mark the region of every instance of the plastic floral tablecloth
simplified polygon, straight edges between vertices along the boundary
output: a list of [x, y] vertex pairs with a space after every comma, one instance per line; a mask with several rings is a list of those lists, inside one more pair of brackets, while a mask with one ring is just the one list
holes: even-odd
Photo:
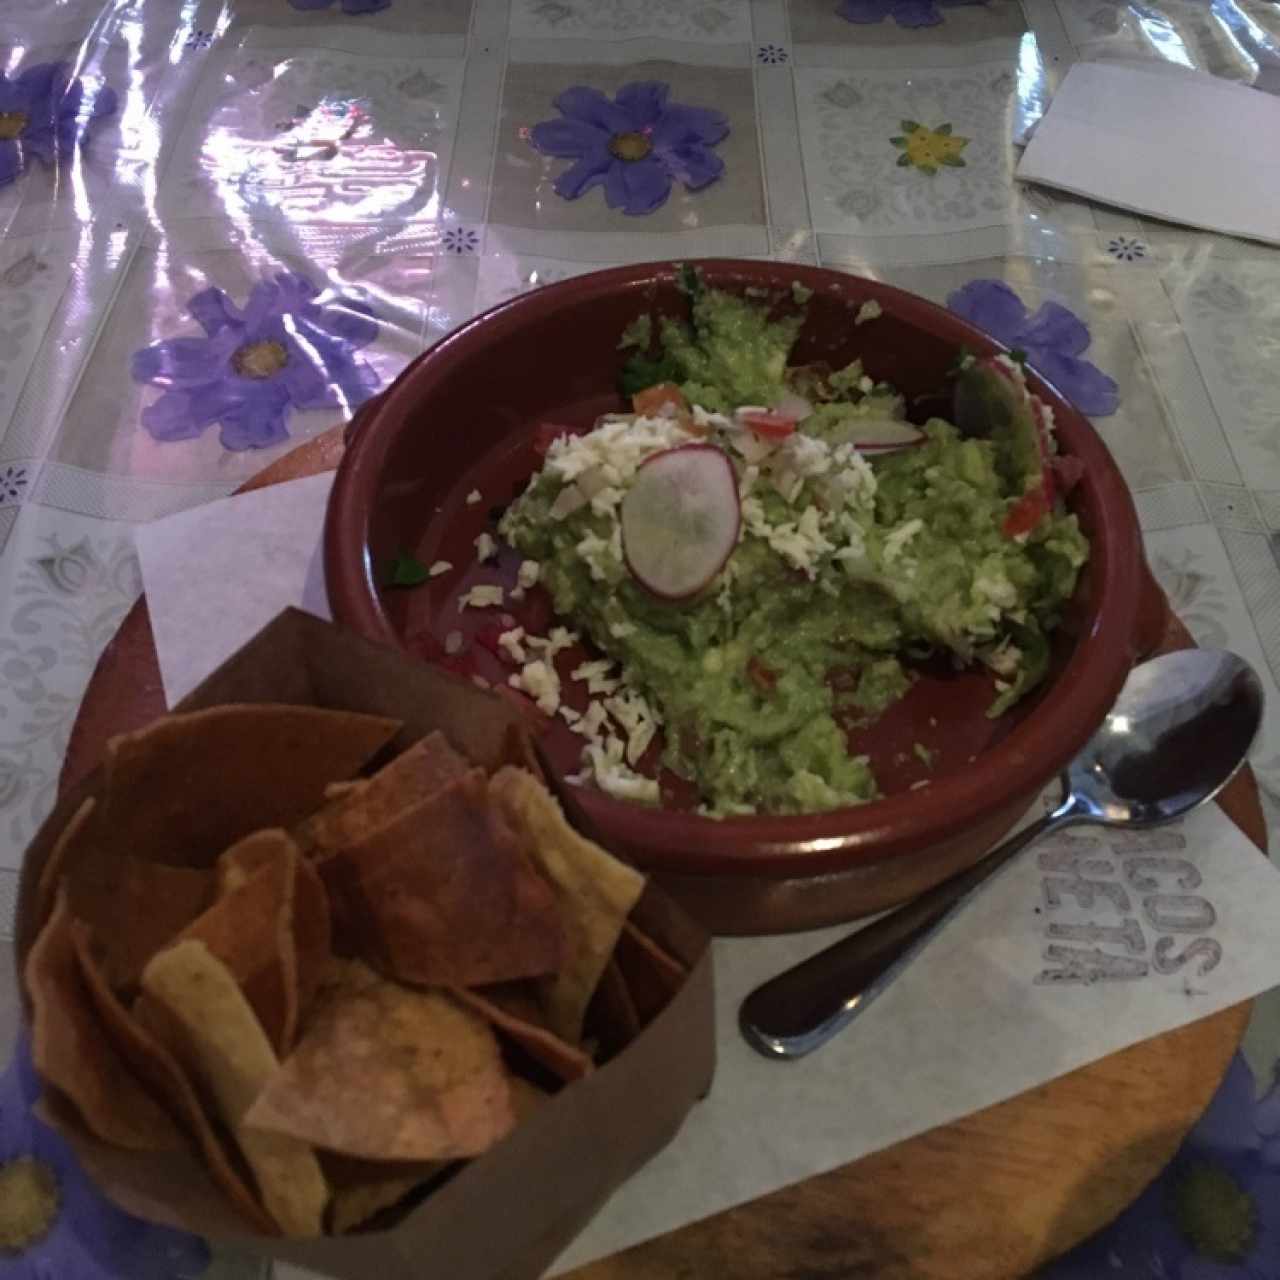
[[[1261, 671], [1274, 708], [1253, 760], [1271, 818], [1280, 800], [1280, 251], [1161, 224], [1014, 183], [1017, 148], [1073, 60], [1155, 58], [1280, 93], [1280, 4], [1270, 0], [642, 0], [0, 0], [0, 927], [9, 935], [21, 852], [51, 804], [69, 731], [93, 664], [140, 588], [131, 532], [135, 524], [223, 495], [292, 447], [341, 421], [424, 347], [488, 304], [603, 264], [714, 253], [814, 262], [885, 279], [950, 306], [1016, 347], [1092, 415], [1134, 488], [1155, 572], [1198, 640], [1237, 649]], [[1050, 1270], [1053, 1277], [1280, 1277], [1280, 1099], [1272, 1094], [1280, 1018], [1265, 1000], [1221, 1094], [1167, 1174], [1113, 1227]], [[55, 1138], [29, 1112], [32, 1081], [21, 1048], [0, 1085], [0, 1278], [160, 1280], [266, 1275], [262, 1265], [123, 1218], [93, 1195]], [[18, 1021], [11, 960], [0, 969], [0, 1032], [11, 1042]]]

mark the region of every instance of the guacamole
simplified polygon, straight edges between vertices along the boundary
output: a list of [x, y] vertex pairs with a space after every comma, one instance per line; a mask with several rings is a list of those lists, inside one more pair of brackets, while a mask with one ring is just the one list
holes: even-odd
[[[638, 412], [610, 416], [585, 435], [564, 435], [549, 446], [544, 465], [502, 519], [501, 533], [536, 569], [559, 617], [620, 665], [621, 688], [608, 703], [620, 733], [598, 716], [585, 753], [588, 775], [617, 793], [654, 801], [657, 787], [641, 784], [633, 768], [656, 729], [663, 731], [663, 764], [696, 786], [706, 812], [716, 815], [809, 812], [868, 801], [879, 794], [871, 760], [848, 751], [848, 727], [875, 717], [911, 687], [913, 659], [944, 651], [960, 663], [983, 662], [997, 673], [999, 715], [1044, 676], [1049, 635], [1088, 552], [1075, 518], [1044, 500], [1042, 461], [1028, 414], [1014, 414], [988, 439], [967, 438], [941, 418], [913, 430], [893, 389], [873, 382], [856, 363], [840, 370], [788, 365], [804, 314], [771, 315], [767, 304], [694, 287], [689, 322], [668, 319], [631, 325], [622, 341], [633, 349], [622, 380]], [[631, 573], [621, 535], [618, 511], [644, 460], [693, 440], [724, 450], [737, 478], [740, 524], [736, 545], [703, 589], [683, 600], [663, 599]], [[872, 436], [911, 440], [909, 447], [874, 454], [864, 443]], [[1028, 400], [1016, 364], [999, 371], [1020, 403]]]

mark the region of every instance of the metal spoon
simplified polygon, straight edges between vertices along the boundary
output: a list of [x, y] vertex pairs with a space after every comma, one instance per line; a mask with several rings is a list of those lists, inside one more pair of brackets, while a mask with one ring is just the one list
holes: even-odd
[[1076, 823], [1143, 829], [1172, 821], [1216, 796], [1242, 765], [1261, 723], [1264, 695], [1257, 675], [1243, 659], [1226, 651], [1190, 649], [1161, 656], [1132, 669], [1110, 714], [1062, 776], [1064, 797], [1058, 807], [1009, 839], [971, 867], [757, 988], [741, 1002], [739, 1027], [750, 1045], [766, 1056], [793, 1060], [817, 1049], [864, 1011], [989, 877], [1042, 835]]

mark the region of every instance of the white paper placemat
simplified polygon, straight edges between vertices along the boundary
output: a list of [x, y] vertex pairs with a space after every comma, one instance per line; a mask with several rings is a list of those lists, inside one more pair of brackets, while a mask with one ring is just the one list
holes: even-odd
[[[712, 1095], [696, 1107], [674, 1143], [620, 1190], [556, 1264], [562, 1271], [843, 1164], [1023, 1092], [1110, 1053], [1227, 1007], [1280, 983], [1280, 949], [1274, 945], [1274, 924], [1280, 917], [1280, 874], [1213, 805], [1173, 827], [1129, 836], [1080, 828], [1043, 842], [990, 885], [850, 1030], [821, 1051], [796, 1064], [767, 1061], [748, 1049], [737, 1034], [736, 1006], [753, 986], [847, 932], [845, 928], [765, 939], [724, 939], [715, 941], [719, 1063]], [[288, 604], [312, 609], [320, 602], [317, 553], [330, 477], [323, 476], [250, 493], [155, 523], [138, 536], [143, 575], [166, 691], [180, 697]], [[236, 572], [256, 556], [251, 593]]]
[[1169, 75], [1169, 71], [1110, 61], [1075, 64], [1068, 72], [1024, 152], [1014, 176], [1171, 221], [1280, 245], [1280, 98], [1196, 72]]
[[320, 541], [326, 503], [334, 479], [331, 472], [231, 496], [138, 527], [135, 538], [168, 707], [172, 707], [290, 603], [326, 619], [330, 616], [323, 575]]

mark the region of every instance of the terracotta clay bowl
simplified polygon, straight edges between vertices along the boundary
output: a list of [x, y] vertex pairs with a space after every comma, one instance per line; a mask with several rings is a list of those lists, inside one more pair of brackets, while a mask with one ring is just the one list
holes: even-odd
[[[993, 695], [990, 676], [943, 667], [923, 672], [908, 695], [859, 740], [856, 749], [870, 751], [885, 797], [867, 805], [803, 816], [708, 819], [688, 810], [646, 808], [568, 783], [558, 788], [579, 825], [641, 866], [715, 932], [758, 933], [816, 927], [874, 912], [905, 900], [974, 861], [1006, 832], [1100, 724], [1136, 658], [1155, 647], [1164, 626], [1165, 604], [1145, 565], [1133, 502], [1116, 463], [1089, 422], [1050, 386], [1033, 375], [1030, 385], [1055, 411], [1060, 449], [1084, 463], [1084, 477], [1069, 499], [1091, 541], [1091, 557], [1055, 643], [1053, 674], [1038, 693], [995, 722], [983, 714]], [[511, 669], [484, 646], [502, 624], [491, 610], [457, 609], [459, 592], [480, 581], [514, 585], [516, 559], [480, 566], [472, 543], [540, 465], [533, 441], [540, 422], [588, 427], [600, 413], [625, 407], [617, 390], [619, 333], [639, 313], [686, 314], [674, 263], [615, 268], [553, 285], [490, 309], [428, 350], [358, 415], [333, 488], [325, 531], [325, 566], [334, 618], [363, 634], [503, 683]], [[869, 375], [899, 387], [918, 421], [945, 410], [949, 372], [962, 348], [982, 355], [1000, 352], [1001, 346], [944, 309], [887, 285], [824, 269], [747, 261], [709, 260], [699, 264], [708, 283], [721, 289], [787, 291], [795, 281], [814, 291], [794, 361], [862, 359]], [[387, 587], [391, 566], [402, 551], [427, 564], [445, 560], [455, 568], [409, 591]], [[582, 741], [557, 720], [541, 739], [554, 775], [576, 771]], [[535, 592], [507, 616], [545, 634], [550, 606]], [[855, 327], [853, 317], [868, 299], [880, 303], [882, 317]], [[928, 770], [911, 748], [919, 741], [935, 755]]]

